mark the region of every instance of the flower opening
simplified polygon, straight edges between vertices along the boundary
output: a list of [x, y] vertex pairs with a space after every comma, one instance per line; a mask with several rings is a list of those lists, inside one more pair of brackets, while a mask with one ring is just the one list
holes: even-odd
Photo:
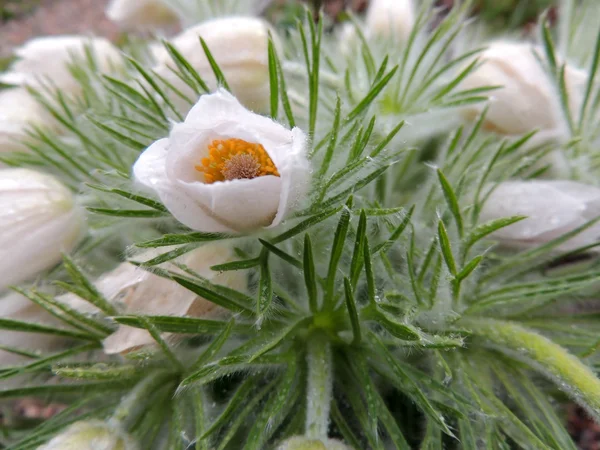
[[209, 156], [202, 159], [202, 164], [195, 166], [196, 170], [204, 174], [205, 182], [209, 184], [219, 181], [238, 179], [249, 179], [269, 175], [280, 176], [275, 165], [261, 144], [248, 142], [241, 139], [231, 138], [229, 139], [212, 141], [208, 147], [209, 151]]

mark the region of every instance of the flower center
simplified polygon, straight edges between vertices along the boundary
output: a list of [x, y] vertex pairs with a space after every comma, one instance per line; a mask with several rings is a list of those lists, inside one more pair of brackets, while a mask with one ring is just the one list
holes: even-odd
[[195, 169], [204, 174], [205, 182], [209, 184], [219, 181], [238, 179], [251, 179], [257, 177], [269, 175], [280, 176], [275, 165], [261, 144], [252, 143], [239, 139], [231, 138], [223, 140], [215, 140], [210, 143], [208, 147], [209, 151], [209, 156], [202, 159], [201, 165], [196, 165]]

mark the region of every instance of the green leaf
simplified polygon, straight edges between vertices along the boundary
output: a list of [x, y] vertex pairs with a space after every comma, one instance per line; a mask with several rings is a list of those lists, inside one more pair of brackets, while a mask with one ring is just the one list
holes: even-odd
[[457, 269], [455, 261], [450, 244], [449, 238], [445, 227], [443, 222], [440, 220], [438, 223], [438, 235], [440, 247], [442, 251], [443, 256], [450, 273], [456, 277], [457, 275]]
[[460, 237], [462, 237], [464, 232], [463, 220], [457, 198], [455, 193], [448, 181], [440, 169], [438, 169], [437, 172], [438, 176], [446, 201], [455, 220], [458, 232]]
[[[193, 292], [209, 301], [232, 311], [251, 313], [251, 305], [255, 302], [249, 297], [234, 294], [234, 291], [221, 286], [215, 285], [206, 280], [192, 279], [175, 274], [171, 274], [171, 279], [187, 289]], [[240, 301], [241, 298], [247, 298], [244, 302]]]
[[278, 115], [279, 97], [279, 83], [277, 69], [277, 57], [275, 48], [273, 42], [272, 37], [269, 32], [268, 51], [269, 84], [270, 88], [270, 109], [272, 118], [277, 119]]
[[412, 326], [408, 324], [399, 322], [391, 315], [381, 311], [377, 310], [372, 318], [375, 320], [392, 335], [402, 340], [411, 341], [419, 341], [421, 338], [420, 333]]
[[121, 382], [115, 382], [115, 380], [110, 381], [105, 381], [85, 383], [53, 384], [35, 385], [10, 389], [0, 390], [0, 399], [14, 398], [30, 396], [59, 395], [73, 394], [78, 396], [89, 395], [95, 393], [129, 390], [132, 384], [132, 380], [125, 380]]
[[281, 423], [287, 414], [281, 414], [291, 408], [290, 397], [293, 397], [293, 387], [296, 381], [297, 372], [296, 363], [292, 360], [280, 382], [263, 408], [256, 418], [250, 431], [244, 447], [250, 450], [260, 450], [264, 448], [264, 444], [275, 430], [272, 422]]
[[385, 359], [387, 364], [397, 378], [402, 383], [397, 387], [404, 391], [418, 406], [426, 415], [425, 416], [437, 424], [443, 432], [450, 436], [454, 436], [452, 432], [446, 423], [443, 416], [430, 402], [422, 390], [412, 379], [389, 351], [387, 348], [375, 334], [371, 333], [372, 342], [374, 342], [381, 351]]
[[8, 378], [13, 376], [36, 371], [46, 371], [54, 362], [63, 360], [71, 356], [90, 351], [100, 348], [102, 346], [97, 342], [84, 344], [43, 358], [40, 358], [31, 363], [22, 366], [12, 367], [4, 367], [0, 369], [0, 379]]
[[343, 209], [333, 239], [333, 243], [328, 268], [328, 273], [325, 286], [324, 308], [333, 310], [334, 306], [335, 285], [338, 265], [342, 255], [344, 248], [347, 233], [350, 222], [350, 218], [349, 205], [347, 208]]
[[116, 217], [133, 218], [156, 218], [167, 217], [171, 214], [160, 211], [154, 210], [136, 210], [114, 209], [87, 207], [86, 209], [90, 212], [98, 214]]
[[359, 345], [361, 342], [361, 328], [353, 292], [351, 284], [348, 278], [344, 278], [344, 285], [346, 305], [348, 312], [352, 328], [353, 338], [352, 345]]
[[290, 238], [305, 231], [311, 227], [321, 222], [334, 215], [342, 209], [342, 206], [326, 210], [323, 212], [316, 214], [301, 222], [295, 226], [286, 231], [270, 240], [271, 244], [277, 244], [289, 239]]
[[203, 365], [212, 360], [214, 357], [220, 350], [226, 342], [233, 330], [235, 324], [235, 320], [231, 319], [223, 330], [211, 343], [201, 354], [194, 363], [189, 369], [190, 372], [196, 371], [201, 369]]
[[302, 269], [304, 264], [298, 259], [294, 257], [288, 253], [280, 249], [274, 245], [260, 238], [259, 241], [267, 250], [280, 258], [295, 267]]
[[125, 190], [99, 185], [87, 183], [87, 186], [93, 189], [103, 192], [114, 194], [133, 201], [149, 207], [162, 212], [169, 212], [161, 203], [156, 201]]
[[415, 209], [415, 205], [413, 205], [408, 212], [404, 217], [402, 221], [398, 226], [392, 233], [388, 239], [382, 243], [378, 244], [372, 251], [372, 255], [381, 252], [385, 253], [394, 243], [403, 233], [406, 228], [410, 223], [413, 214]]
[[494, 232], [525, 219], [527, 216], [511, 216], [490, 221], [483, 224], [479, 225], [471, 231], [465, 239], [466, 240], [464, 253], [466, 254], [473, 245], [485, 237]]
[[211, 266], [211, 270], [218, 272], [230, 271], [243, 270], [253, 268], [261, 264], [260, 258], [252, 258], [248, 259], [233, 261], [227, 263]]
[[[216, 320], [212, 320], [188, 317], [164, 316], [118, 316], [111, 318], [118, 323], [132, 327], [145, 329], [145, 322], [149, 322], [161, 332], [166, 332], [184, 334], [215, 335], [222, 332], [228, 326], [228, 322]], [[254, 328], [250, 325], [236, 324], [233, 332], [242, 333], [252, 332]]]
[[361, 114], [372, 104], [379, 94], [385, 87], [396, 73], [398, 69], [398, 66], [395, 66], [379, 81], [374, 84], [369, 91], [365, 97], [357, 104], [355, 108], [350, 111], [344, 120], [344, 124], [350, 122]]
[[352, 287], [355, 288], [357, 284], [362, 269], [363, 259], [363, 253], [365, 238], [366, 238], [367, 220], [364, 208], [360, 213], [360, 218], [356, 233], [355, 244], [350, 265], [350, 278]]
[[170, 43], [163, 40], [162, 42], [164, 46], [177, 66], [182, 75], [184, 75], [182, 79], [185, 81], [190, 79], [192, 82], [187, 81], [186, 84], [192, 88], [197, 95], [211, 91], [199, 74], [188, 61], [177, 49], [177, 48]]
[[220, 86], [231, 92], [231, 90], [222, 71], [213, 56], [206, 43], [202, 37], [200, 37], [200, 42], [201, 44], [207, 59], [211, 67], [218, 84]]
[[[328, 145], [322, 162], [317, 175], [315, 179], [323, 179], [327, 173], [329, 169], [334, 152], [336, 148], [339, 130], [340, 126], [341, 108], [341, 101], [338, 95], [334, 114], [334, 119]], [[326, 192], [324, 190], [321, 195], [324, 196]]]
[[82, 298], [90, 303], [108, 315], [117, 315], [117, 311], [115, 307], [107, 301], [104, 297], [88, 279], [83, 273], [81, 269], [67, 254], [63, 254], [63, 266], [70, 276], [74, 284], [82, 289]]
[[234, 415], [239, 412], [244, 402], [250, 397], [252, 393], [256, 391], [256, 388], [260, 381], [260, 377], [248, 377], [238, 388], [227, 404], [225, 408], [210, 426], [199, 438], [201, 441], [205, 439], [216, 432], [220, 428], [229, 423], [233, 423]]
[[271, 277], [271, 273], [269, 267], [269, 251], [264, 251], [260, 258], [260, 278], [258, 291], [257, 312], [256, 311], [258, 317], [262, 317], [269, 309], [273, 298], [273, 290]]
[[98, 339], [96, 336], [85, 333], [38, 324], [39, 323], [28, 322], [11, 319], [0, 318], [0, 330], [20, 331], [22, 332], [46, 334], [84, 340], [94, 340]]
[[304, 251], [303, 264], [304, 278], [311, 312], [314, 313], [318, 311], [318, 306], [317, 279], [315, 271], [314, 259], [312, 250], [312, 246], [309, 234], [307, 233], [304, 240]]
[[483, 259], [483, 255], [480, 255], [475, 257], [466, 264], [456, 276], [455, 279], [460, 282], [466, 278], [476, 269]]
[[139, 379], [144, 374], [135, 366], [130, 364], [120, 365], [103, 363], [81, 364], [61, 364], [53, 365], [52, 369], [53, 373], [63, 378], [68, 378], [82, 380], [111, 380], [118, 381]]
[[376, 290], [375, 283], [372, 266], [371, 257], [371, 252], [370, 247], [368, 242], [368, 238], [365, 234], [364, 240], [364, 244], [363, 253], [365, 273], [366, 278], [367, 290], [368, 297], [371, 308], [375, 307], [377, 302], [376, 297]]
[[206, 242], [236, 238], [236, 236], [222, 233], [210, 233], [192, 232], [194, 233], [178, 234], [166, 234], [161, 238], [143, 242], [134, 245], [140, 248], [152, 248], [193, 243]]

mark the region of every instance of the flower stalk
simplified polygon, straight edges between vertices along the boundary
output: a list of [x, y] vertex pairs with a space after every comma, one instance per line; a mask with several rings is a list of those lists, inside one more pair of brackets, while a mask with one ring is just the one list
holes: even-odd
[[466, 326], [476, 335], [504, 348], [508, 349], [511, 354], [516, 354], [534, 369], [547, 377], [557, 381], [559, 386], [563, 387], [567, 394], [584, 407], [597, 421], [600, 417], [600, 381], [590, 369], [577, 357], [569, 353], [566, 349], [537, 333], [513, 322], [482, 318], [467, 318], [460, 321], [461, 325]]
[[328, 428], [332, 395], [332, 388], [333, 374], [330, 344], [327, 339], [322, 333], [317, 331], [309, 337], [307, 348], [307, 357], [308, 371], [306, 432], [307, 437], [313, 439], [326, 439]]

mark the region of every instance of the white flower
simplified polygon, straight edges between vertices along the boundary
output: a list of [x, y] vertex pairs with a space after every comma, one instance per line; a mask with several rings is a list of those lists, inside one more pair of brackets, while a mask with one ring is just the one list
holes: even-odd
[[334, 439], [328, 439], [322, 440], [316, 439], [312, 439], [302, 436], [294, 436], [281, 443], [277, 448], [277, 450], [353, 450], [341, 442]]
[[[592, 186], [570, 181], [507, 181], [499, 184], [492, 192], [483, 207], [480, 216], [480, 221], [484, 222], [510, 216], [527, 216], [526, 219], [496, 231], [491, 236], [507, 246], [523, 248], [541, 245], [581, 226], [600, 215], [600, 189]], [[596, 223], [559, 246], [557, 250], [568, 251], [600, 241], [600, 224]]]
[[141, 29], [167, 28], [179, 24], [179, 19], [175, 11], [165, 2], [161, 0], [112, 0], [106, 10], [107, 17], [124, 28]]
[[123, 63], [119, 51], [106, 38], [90, 38], [83, 36], [53, 36], [35, 38], [29, 41], [22, 46], [17, 48], [14, 52], [18, 59], [13, 63], [8, 71], [0, 75], [0, 82], [11, 85], [38, 87], [48, 82], [52, 85], [67, 92], [78, 92], [79, 84], [70, 72], [69, 65], [75, 58], [84, 58], [86, 47], [90, 48], [100, 71], [105, 72], [109, 71], [114, 67]]
[[19, 88], [0, 90], [0, 153], [14, 151], [22, 151], [27, 148], [19, 142], [25, 137], [27, 128], [31, 125], [51, 127], [56, 127], [56, 122], [52, 117], [25, 89]]
[[[134, 314], [209, 317], [220, 314], [223, 310], [216, 305], [200, 297], [173, 281], [152, 273], [127, 262], [121, 264], [115, 269], [98, 278], [94, 284], [106, 299], [126, 314]], [[224, 285], [230, 288], [242, 291], [246, 290], [246, 276], [241, 272], [236, 271], [220, 273], [212, 271], [209, 267], [230, 261], [233, 257], [230, 247], [218, 244], [207, 244], [177, 259], [199, 275], [216, 284]], [[156, 342], [146, 330], [121, 325], [116, 331], [103, 341], [104, 350], [106, 354], [124, 353]], [[63, 302], [82, 311], [81, 300], [72, 293], [59, 297]], [[161, 254], [154, 249], [137, 257], [136, 260], [146, 261]], [[164, 263], [159, 267], [181, 273], [180, 269], [169, 263]], [[162, 248], [162, 253], [170, 250]]]
[[83, 421], [72, 424], [44, 445], [38, 447], [38, 450], [136, 450], [139, 448], [135, 441], [120, 428], [98, 420], [92, 420], [90, 421]]
[[306, 137], [299, 128], [289, 130], [268, 118], [253, 113], [245, 109], [235, 98], [225, 91], [220, 90], [216, 93], [202, 96], [183, 122], [175, 125], [168, 138], [157, 141], [144, 151], [133, 167], [134, 178], [143, 185], [155, 191], [169, 211], [182, 223], [193, 229], [206, 232], [243, 232], [263, 227], [271, 227], [279, 224], [302, 198], [306, 190], [309, 176], [309, 165], [306, 155]]
[[414, 26], [415, 20], [415, 15], [412, 0], [371, 0], [366, 16], [366, 29], [367, 35], [375, 37], [379, 36], [387, 38], [395, 38], [407, 40]]
[[61, 260], [61, 252], [70, 252], [82, 236], [84, 229], [84, 218], [82, 210], [76, 205], [73, 195], [65, 186], [52, 176], [26, 169], [1, 169], [0, 174], [0, 291], [10, 285], [24, 281], [53, 266]]
[[[559, 138], [566, 135], [566, 124], [561, 109], [559, 95], [556, 87], [537, 59], [535, 54], [543, 58], [543, 53], [539, 48], [529, 44], [503, 41], [498, 41], [491, 44], [488, 49], [479, 55], [483, 63], [467, 76], [460, 85], [461, 90], [473, 89], [489, 86], [503, 86], [489, 93], [490, 104], [484, 123], [484, 128], [506, 135], [518, 135], [539, 129], [538, 139]], [[586, 73], [566, 65], [565, 78], [570, 100], [569, 109], [576, 120], [582, 98], [582, 90], [586, 77]], [[485, 105], [478, 104], [465, 107], [464, 116], [473, 119], [482, 111]]]
[[[270, 100], [268, 58], [268, 33], [272, 34], [274, 41], [277, 45], [276, 34], [263, 19], [249, 17], [229, 17], [211, 20], [190, 28], [171, 40], [172, 45], [182, 54], [205, 81], [211, 89], [215, 89], [217, 85], [212, 69], [206, 57], [200, 42], [200, 37], [204, 40], [223, 73], [234, 95], [247, 107], [255, 111], [267, 112]], [[171, 69], [176, 69], [176, 65], [163, 47], [155, 47], [154, 54], [158, 64], [154, 69], [160, 75], [164, 77], [191, 99], [195, 99], [193, 92]], [[178, 97], [173, 96], [173, 101], [182, 102]]]

